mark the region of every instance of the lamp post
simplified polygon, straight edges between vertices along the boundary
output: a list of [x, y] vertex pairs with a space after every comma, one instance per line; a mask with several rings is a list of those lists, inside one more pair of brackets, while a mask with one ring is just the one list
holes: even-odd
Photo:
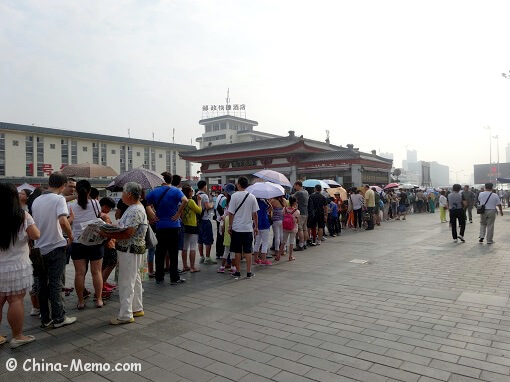
[[[492, 162], [492, 140], [491, 127], [489, 126], [484, 126], [484, 129], [489, 130], [489, 143], [490, 143], [489, 147], [490, 159], [489, 163], [491, 166]], [[492, 182], [492, 171], [490, 177], [490, 182]]]
[[496, 135], [492, 137], [496, 140], [497, 150], [497, 168], [496, 185], [497, 183], [497, 179], [500, 173], [499, 164], [500, 164], [499, 155], [499, 137], [500, 136]]
[[463, 172], [463, 170], [455, 171], [451, 171], [450, 169], [450, 172], [455, 174], [456, 179], [456, 183], [458, 183], [458, 174], [461, 172]]

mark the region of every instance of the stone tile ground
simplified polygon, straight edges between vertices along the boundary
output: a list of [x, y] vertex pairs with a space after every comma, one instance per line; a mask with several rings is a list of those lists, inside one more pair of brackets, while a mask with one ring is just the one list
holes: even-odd
[[[495, 242], [492, 246], [478, 244], [478, 219], [467, 227], [465, 244], [453, 244], [446, 224], [440, 224], [438, 214], [411, 215], [407, 221], [389, 222], [371, 232], [345, 232], [341, 237], [330, 238], [321, 246], [297, 254], [298, 260], [291, 263], [283, 261], [271, 267], [257, 267], [255, 279], [234, 281], [228, 276], [215, 273], [215, 266], [202, 266], [202, 272], [188, 276], [188, 283], [180, 286], [145, 284], [144, 301], [146, 316], [127, 326], [113, 327], [107, 323], [117, 312], [118, 300], [115, 295], [102, 310], [92, 308], [93, 303], [84, 311], [75, 311], [75, 296], [66, 298], [69, 314], [77, 316], [79, 323], [65, 328], [41, 331], [36, 318], [26, 317], [26, 333], [37, 336], [36, 342], [16, 350], [0, 347], [0, 381], [215, 381], [420, 381], [510, 381], [510, 239], [510, 222], [507, 216], [497, 219]], [[136, 373], [75, 371], [49, 372], [6, 372], [5, 361], [14, 357], [21, 365], [26, 358], [40, 361], [69, 363], [75, 358], [87, 362], [140, 362], [142, 370]], [[353, 259], [369, 260], [367, 265], [351, 263]], [[9, 334], [4, 315], [1, 332]], [[73, 271], [68, 267], [68, 280], [72, 280]]]

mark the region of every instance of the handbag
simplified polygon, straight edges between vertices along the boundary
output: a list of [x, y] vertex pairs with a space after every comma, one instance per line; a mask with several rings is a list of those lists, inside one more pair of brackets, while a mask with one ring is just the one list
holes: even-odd
[[158, 241], [155, 234], [150, 225], [147, 225], [147, 229], [145, 237], [145, 245], [146, 249], [151, 249], [156, 247], [158, 243]]
[[485, 212], [485, 207], [488, 201], [492, 195], [492, 191], [491, 193], [488, 197], [486, 201], [483, 205], [478, 204], [476, 208], [476, 213], [479, 214], [484, 214]]

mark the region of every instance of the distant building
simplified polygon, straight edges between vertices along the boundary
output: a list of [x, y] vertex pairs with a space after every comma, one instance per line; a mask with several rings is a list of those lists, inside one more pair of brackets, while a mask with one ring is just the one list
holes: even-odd
[[194, 146], [147, 140], [122, 137], [27, 125], [0, 122], [0, 181], [7, 181], [20, 184], [24, 182], [34, 184], [46, 183], [49, 175], [53, 172], [58, 171], [70, 164], [90, 163], [110, 166], [119, 174], [137, 167], [143, 167], [160, 173], [166, 171], [186, 177], [192, 178], [190, 162], [183, 160], [179, 157], [180, 152], [196, 150]]
[[434, 161], [434, 162], [418, 161], [414, 163], [408, 163], [408, 171], [418, 177], [419, 181], [418, 185], [435, 187], [442, 186], [450, 185], [449, 172], [449, 167], [445, 165], [440, 164]]
[[508, 143], [506, 149], [506, 162], [510, 162], [510, 143]]
[[333, 179], [347, 187], [355, 186], [359, 188], [363, 183], [378, 184], [388, 184], [393, 161], [377, 155], [375, 149], [370, 153], [361, 152], [351, 144], [344, 147], [309, 139], [296, 135], [294, 131], [289, 131], [289, 136], [247, 141], [240, 143], [207, 146], [199, 150], [180, 153], [181, 157], [186, 160], [201, 164], [202, 178], [211, 184], [224, 184], [228, 182], [235, 182], [238, 177], [242, 175], [248, 176], [251, 180], [255, 180], [254, 173], [264, 169], [271, 169], [285, 174], [292, 183], [298, 179]]
[[383, 153], [379, 153], [379, 156], [384, 158], [393, 160], [394, 159], [394, 155], [393, 153], [385, 152]]
[[259, 122], [231, 115], [224, 115], [200, 120], [199, 124], [204, 126], [204, 132], [201, 137], [196, 139], [201, 149], [209, 146], [254, 141], [263, 139], [279, 137], [278, 135], [263, 132], [254, 130], [255, 125], [257, 127]]
[[407, 159], [409, 163], [416, 163], [418, 161], [417, 158], [417, 151], [415, 150], [407, 150]]

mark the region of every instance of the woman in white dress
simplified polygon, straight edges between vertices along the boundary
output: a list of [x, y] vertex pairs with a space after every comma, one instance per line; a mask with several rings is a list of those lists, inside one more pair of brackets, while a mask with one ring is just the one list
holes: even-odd
[[[26, 336], [22, 333], [24, 318], [24, 305], [23, 300], [26, 293], [30, 291], [33, 283], [32, 264], [29, 255], [28, 239], [39, 240], [40, 233], [31, 216], [23, 210], [20, 204], [18, 192], [14, 185], [0, 183], [0, 216], [3, 216], [0, 220], [0, 322], [4, 303], [8, 303], [7, 319], [12, 331], [12, 338], [9, 345], [14, 348], [33, 341], [35, 336]], [[0, 336], [0, 345], [8, 341], [5, 337]]]

